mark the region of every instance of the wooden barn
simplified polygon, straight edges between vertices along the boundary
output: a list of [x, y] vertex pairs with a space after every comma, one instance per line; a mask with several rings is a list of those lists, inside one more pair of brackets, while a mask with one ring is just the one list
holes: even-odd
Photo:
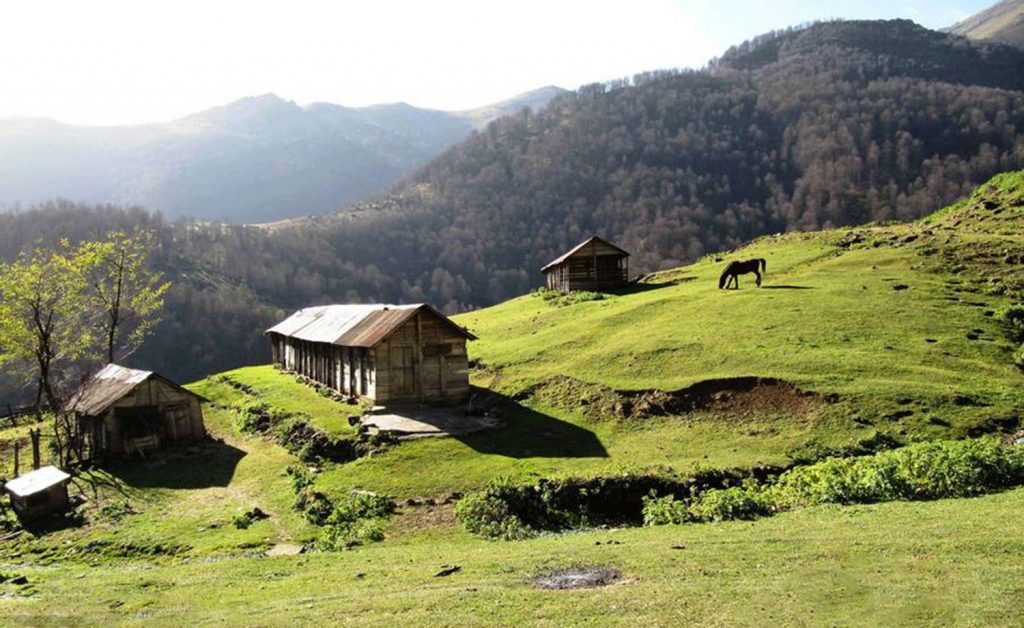
[[380, 404], [418, 402], [455, 404], [466, 401], [469, 394], [467, 341], [476, 337], [429, 305], [365, 305], [361, 304], [313, 307], [300, 310], [266, 332], [271, 341], [273, 362], [284, 368], [307, 377], [339, 393], [368, 398]]
[[68, 485], [72, 476], [53, 466], [46, 466], [23, 475], [6, 483], [3, 488], [10, 496], [11, 506], [17, 516], [24, 521], [37, 519], [64, 512], [69, 506]]
[[599, 292], [613, 291], [621, 288], [628, 284], [628, 252], [597, 236], [593, 236], [551, 262], [542, 269], [549, 289], [565, 292], [584, 290]]
[[162, 448], [172, 444], [196, 441], [206, 436], [201, 404], [204, 398], [153, 372], [131, 369], [109, 363], [80, 388], [68, 402], [67, 409], [76, 413], [86, 457], [144, 455], [146, 451]]

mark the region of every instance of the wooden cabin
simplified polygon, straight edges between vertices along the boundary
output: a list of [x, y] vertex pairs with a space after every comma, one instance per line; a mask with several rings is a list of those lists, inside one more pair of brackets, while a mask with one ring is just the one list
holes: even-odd
[[599, 292], [614, 291], [628, 285], [628, 252], [597, 236], [593, 236], [551, 262], [542, 269], [549, 289], [567, 292], [585, 290]]
[[197, 441], [206, 437], [201, 404], [204, 398], [153, 372], [131, 369], [109, 363], [81, 387], [68, 402], [67, 409], [76, 413], [86, 457], [145, 455], [147, 451], [163, 448], [173, 444]]
[[11, 506], [17, 516], [24, 521], [37, 519], [64, 512], [69, 505], [68, 486], [71, 476], [54, 466], [46, 466], [23, 475], [5, 483], [4, 489], [10, 496]]
[[361, 304], [311, 307], [299, 311], [266, 332], [271, 341], [273, 362], [285, 369], [307, 377], [338, 393], [370, 399], [380, 404], [419, 402], [453, 404], [467, 401], [469, 393], [467, 340], [476, 339], [473, 335], [427, 304], [401, 305]]

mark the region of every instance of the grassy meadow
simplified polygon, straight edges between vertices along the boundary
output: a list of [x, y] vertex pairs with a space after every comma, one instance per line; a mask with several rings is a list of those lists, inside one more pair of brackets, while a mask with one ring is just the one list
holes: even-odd
[[[922, 441], [1019, 431], [1024, 377], [1012, 361], [1019, 344], [1009, 337], [998, 313], [1024, 295], [1024, 174], [1002, 176], [973, 197], [922, 222], [765, 237], [738, 251], [653, 275], [623, 294], [568, 300], [537, 293], [455, 318], [481, 338], [470, 345], [474, 401], [502, 420], [502, 427], [466, 436], [408, 441], [382, 446], [353, 462], [303, 461], [270, 439], [239, 431], [239, 408], [255, 399], [280, 412], [295, 414], [332, 436], [353, 437], [347, 418], [362, 408], [325, 397], [293, 377], [267, 366], [237, 369], [189, 385], [212, 402], [204, 408], [211, 442], [82, 474], [74, 483], [86, 498], [79, 522], [63, 529], [0, 533], [0, 624], [214, 623], [272, 625], [325, 622], [383, 625], [412, 622], [447, 625], [517, 624], [736, 625], [1018, 624], [1024, 608], [1024, 542], [1018, 530], [1024, 489], [967, 499], [803, 508], [758, 521], [589, 529], [512, 542], [487, 541], [464, 532], [453, 514], [453, 501], [499, 476], [528, 481], [562, 475], [598, 475], [624, 469], [657, 469], [683, 476], [702, 470], [791, 464]], [[384, 526], [384, 540], [337, 551], [267, 558], [265, 551], [283, 543], [311, 546], [322, 531], [293, 508], [297, 496], [288, 467], [307, 469], [315, 489], [336, 500], [360, 488], [395, 496], [399, 508]], [[621, 574], [609, 587], [576, 591], [537, 590], [530, 578], [574, 564], [608, 567]], [[716, 278], [726, 260], [765, 257], [769, 271], [760, 290], [745, 276], [738, 291], [719, 291]], [[10, 443], [28, 428], [0, 428], [0, 469], [10, 469]], [[239, 528], [234, 519], [257, 507], [268, 516]], [[664, 400], [689, 400], [711, 385], [688, 410]], [[433, 576], [446, 564], [462, 568], [448, 577]], [[747, 388], [737, 383], [755, 376], [763, 385]]]

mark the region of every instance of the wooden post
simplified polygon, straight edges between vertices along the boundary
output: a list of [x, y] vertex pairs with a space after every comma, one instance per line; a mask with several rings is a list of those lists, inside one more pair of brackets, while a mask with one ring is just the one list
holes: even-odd
[[41, 429], [32, 429], [29, 431], [32, 445], [33, 469], [38, 470], [40, 467], [40, 443]]
[[421, 403], [424, 397], [424, 380], [423, 349], [421, 313], [417, 311], [416, 318], [416, 331], [417, 345], [416, 349], [417, 363], [417, 376], [418, 398]]
[[14, 462], [13, 477], [15, 478], [19, 477], [20, 455], [19, 457], [20, 449], [20, 442], [16, 440], [14, 442], [13, 454]]

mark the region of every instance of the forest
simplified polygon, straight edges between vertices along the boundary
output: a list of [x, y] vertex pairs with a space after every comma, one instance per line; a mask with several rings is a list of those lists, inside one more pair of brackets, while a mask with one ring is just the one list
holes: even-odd
[[769, 34], [731, 49], [701, 70], [654, 72], [584, 88], [557, 97], [546, 109], [503, 117], [409, 175], [379, 199], [325, 215], [256, 227], [167, 219], [143, 208], [97, 207], [58, 201], [0, 216], [0, 259], [10, 259], [34, 243], [95, 238], [112, 229], [145, 228], [157, 234], [156, 264], [173, 283], [157, 333], [128, 361], [185, 381], [234, 366], [267, 361], [268, 350], [261, 331], [293, 308], [331, 302], [430, 302], [449, 312], [463, 311], [519, 295], [541, 284], [540, 266], [594, 232], [633, 252], [631, 267], [635, 274], [674, 266], [769, 233], [919, 217], [952, 202], [998, 172], [1024, 168], [1024, 51], [931, 31], [907, 21], [882, 22], [831, 22]]

